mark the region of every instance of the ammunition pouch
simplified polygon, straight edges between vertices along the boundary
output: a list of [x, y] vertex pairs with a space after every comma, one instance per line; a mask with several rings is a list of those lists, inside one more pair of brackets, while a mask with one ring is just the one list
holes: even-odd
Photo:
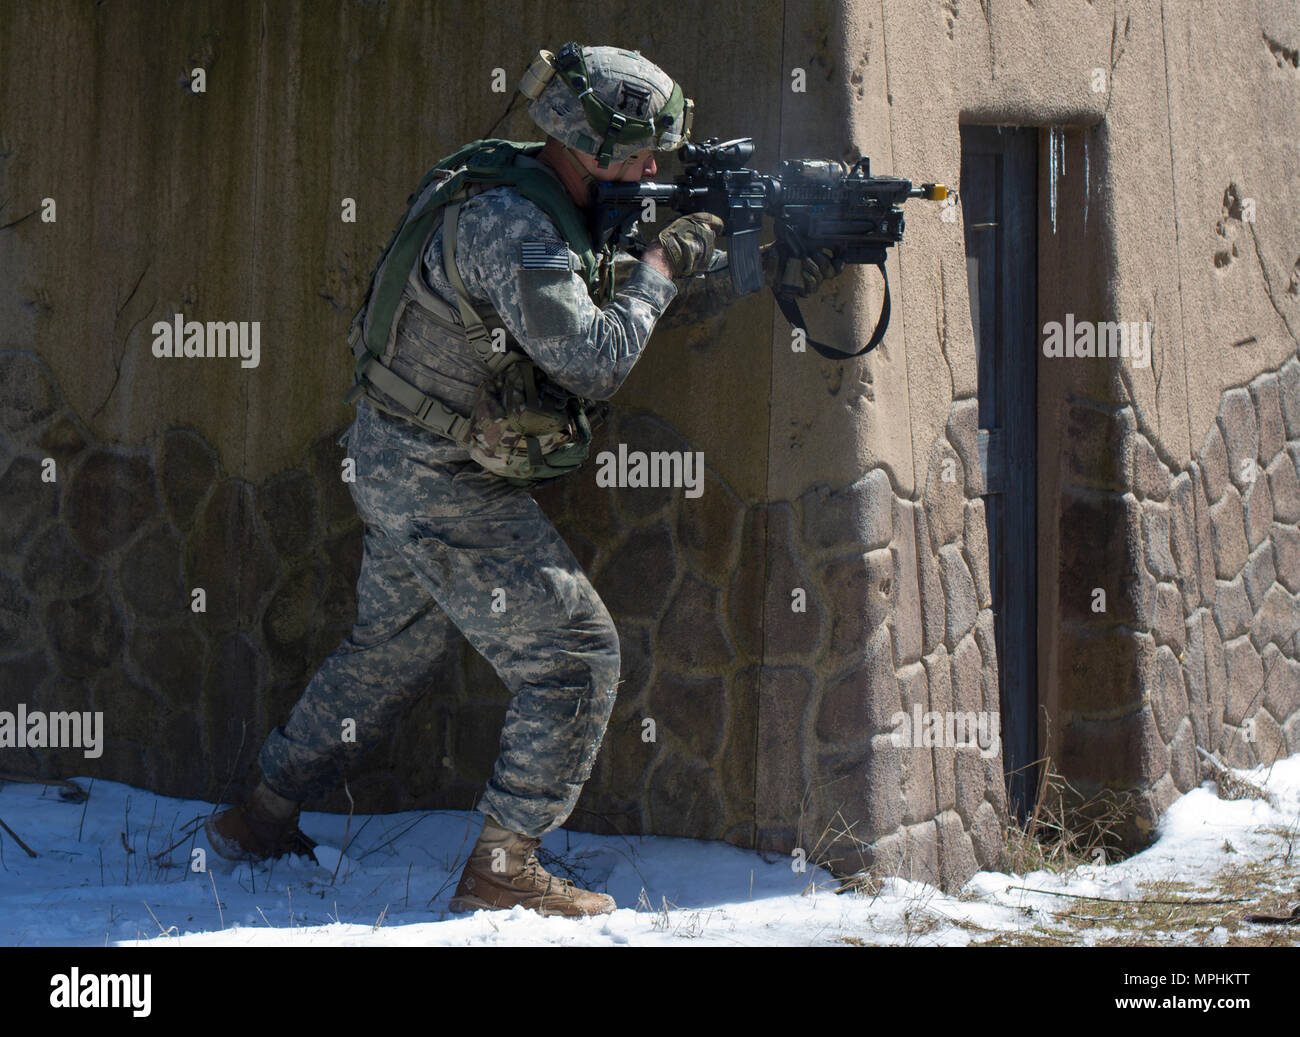
[[538, 367], [522, 353], [511, 353], [512, 362], [480, 385], [462, 444], [481, 467], [515, 485], [528, 486], [568, 474], [583, 464], [589, 456], [593, 424], [598, 427], [607, 409], [602, 405], [593, 406], [555, 386]]

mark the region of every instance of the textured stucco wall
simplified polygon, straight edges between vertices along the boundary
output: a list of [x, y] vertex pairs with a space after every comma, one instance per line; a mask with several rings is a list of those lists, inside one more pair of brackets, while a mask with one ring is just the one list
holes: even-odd
[[[5, 235], [6, 282], [0, 289], [0, 348], [40, 347], [73, 408], [97, 435], [134, 446], [174, 424], [193, 425], [233, 470], [257, 481], [294, 462], [323, 428], [351, 420], [342, 399], [351, 371], [339, 359], [343, 333], [412, 187], [434, 161], [490, 128], [511, 95], [491, 91], [493, 70], [503, 67], [509, 92], [537, 48], [577, 37], [638, 47], [691, 86], [702, 135], [742, 128], [760, 141], [759, 160], [775, 162], [780, 83], [779, 4], [752, 4], [743, 21], [710, 17], [711, 34], [676, 31], [676, 18], [699, 22], [687, 8], [670, 21], [649, 13], [631, 17], [600, 4], [338, 3], [153, 2], [102, 5], [68, 2], [6, 6], [0, 57], [6, 69], [23, 71], [4, 80], [4, 223], [20, 220], [18, 235]], [[262, 321], [261, 364], [249, 372], [211, 361], [168, 365], [150, 356], [151, 326], [179, 311], [192, 319]], [[704, 414], [716, 359], [640, 375], [683, 414]], [[727, 437], [726, 463], [758, 494], [764, 467], [761, 454], [749, 449], [746, 423], [710, 423]], [[737, 398], [751, 400], [766, 392], [764, 364], [746, 365], [755, 382], [735, 387]], [[719, 46], [744, 76], [705, 74]], [[42, 224], [33, 214], [44, 196], [57, 199], [58, 223]], [[207, 93], [189, 92], [189, 69], [206, 69]], [[357, 200], [357, 223], [339, 220], [344, 197]], [[523, 116], [504, 125], [536, 139], [536, 128]], [[767, 325], [767, 308], [750, 303], [745, 312]], [[765, 408], [742, 414], [761, 423]]]

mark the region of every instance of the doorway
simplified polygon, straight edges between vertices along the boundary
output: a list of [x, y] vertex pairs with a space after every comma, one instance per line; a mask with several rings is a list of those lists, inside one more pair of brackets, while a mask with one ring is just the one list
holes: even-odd
[[1036, 791], [1038, 685], [1037, 388], [1039, 347], [1037, 263], [1039, 131], [1035, 128], [967, 125], [961, 126], [962, 162], [960, 186], [972, 323], [977, 353], [980, 458], [983, 469], [998, 670], [1004, 768], [1007, 780], [1008, 809], [1021, 821], [1032, 808]]

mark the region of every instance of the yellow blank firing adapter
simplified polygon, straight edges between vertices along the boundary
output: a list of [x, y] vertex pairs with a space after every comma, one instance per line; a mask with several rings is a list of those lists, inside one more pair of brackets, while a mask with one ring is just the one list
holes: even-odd
[[945, 185], [935, 183], [922, 185], [927, 193], [923, 196], [929, 200], [945, 200], [948, 196], [948, 190]]
[[519, 91], [530, 100], [536, 101], [555, 74], [554, 55], [549, 51], [544, 49], [539, 51], [519, 82], [518, 87]]

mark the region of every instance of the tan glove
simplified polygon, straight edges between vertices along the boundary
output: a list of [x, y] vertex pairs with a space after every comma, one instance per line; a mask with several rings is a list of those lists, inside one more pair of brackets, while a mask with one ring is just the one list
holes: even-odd
[[801, 259], [790, 257], [785, 259], [784, 268], [778, 275], [780, 279], [775, 286], [777, 290], [797, 298], [803, 298], [813, 294], [820, 289], [824, 281], [839, 275], [846, 265], [837, 250], [821, 249]]
[[721, 218], [705, 211], [681, 217], [670, 224], [659, 234], [658, 240], [664, 250], [673, 278], [682, 278], [697, 272], [705, 266], [715, 246], [716, 237], [724, 230], [724, 223]]

